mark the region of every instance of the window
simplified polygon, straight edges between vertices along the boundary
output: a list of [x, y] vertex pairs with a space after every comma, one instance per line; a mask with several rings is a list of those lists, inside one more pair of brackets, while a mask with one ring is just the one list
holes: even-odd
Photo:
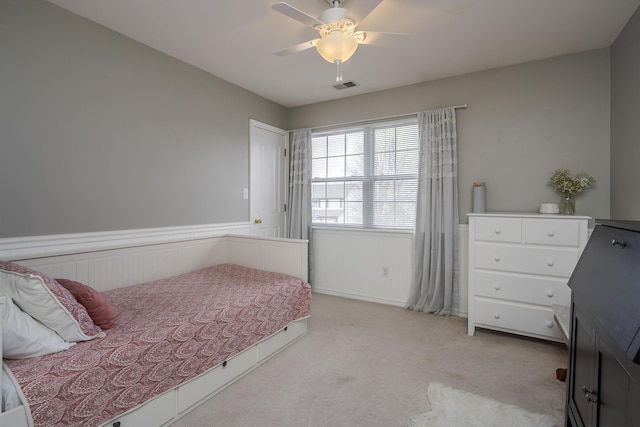
[[415, 223], [418, 165], [418, 128], [416, 118], [406, 120], [371, 124], [364, 126], [321, 132], [313, 132], [312, 137], [312, 218], [313, 224], [331, 224], [369, 228], [412, 229]]

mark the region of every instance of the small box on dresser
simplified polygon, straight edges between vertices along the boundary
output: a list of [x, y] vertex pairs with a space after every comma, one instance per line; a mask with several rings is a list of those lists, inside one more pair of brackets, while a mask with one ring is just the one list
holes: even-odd
[[587, 242], [589, 216], [512, 213], [469, 213], [469, 292], [468, 335], [474, 335], [476, 327], [484, 328], [555, 341], [564, 341], [555, 321], [551, 305], [570, 305], [571, 294], [567, 282]]

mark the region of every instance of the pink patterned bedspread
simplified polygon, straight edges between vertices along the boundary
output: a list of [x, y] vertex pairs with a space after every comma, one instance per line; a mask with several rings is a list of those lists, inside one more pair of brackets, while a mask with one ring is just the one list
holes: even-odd
[[25, 360], [6, 360], [26, 396], [36, 426], [67, 425], [95, 426], [99, 425], [204, 372], [281, 329], [292, 321], [310, 316], [310, 285], [291, 276], [252, 269], [231, 264], [223, 264], [179, 276], [104, 292], [116, 313], [116, 326], [108, 330], [105, 338], [80, 343], [63, 352]]

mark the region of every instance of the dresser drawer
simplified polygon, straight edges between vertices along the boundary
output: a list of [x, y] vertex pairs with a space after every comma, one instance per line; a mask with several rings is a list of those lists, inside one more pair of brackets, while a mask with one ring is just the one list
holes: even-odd
[[542, 248], [526, 246], [499, 245], [479, 242], [475, 244], [475, 268], [511, 272], [569, 278], [579, 258], [578, 249], [562, 248]]
[[578, 247], [580, 243], [580, 226], [581, 222], [577, 220], [529, 219], [524, 221], [524, 244]]
[[555, 340], [562, 341], [559, 329], [555, 322], [552, 310], [548, 307], [530, 306], [519, 304], [496, 301], [482, 298], [476, 298], [474, 302], [475, 306], [475, 323], [480, 327], [484, 326], [508, 332], [516, 332], [527, 335]]
[[513, 218], [503, 218], [489, 217], [487, 218], [476, 218], [475, 235], [475, 240], [482, 241], [510, 243], [520, 243], [522, 240], [522, 220]]
[[535, 276], [516, 275], [483, 271], [476, 272], [475, 291], [475, 295], [487, 297], [495, 299], [506, 300], [542, 305], [570, 305], [571, 290], [566, 283], [567, 279], [550, 278]]

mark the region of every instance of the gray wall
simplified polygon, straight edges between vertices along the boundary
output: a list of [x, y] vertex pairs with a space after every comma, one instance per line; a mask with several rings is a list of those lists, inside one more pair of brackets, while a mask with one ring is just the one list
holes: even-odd
[[283, 107], [57, 7], [42, 0], [1, 0], [0, 8], [0, 237], [4, 237], [231, 222], [248, 220], [248, 202], [242, 199], [242, 188], [248, 186], [248, 149], [249, 119], [253, 118], [286, 129], [288, 110]]
[[487, 209], [493, 211], [535, 212], [541, 202], [559, 202], [559, 195], [545, 184], [555, 168], [566, 167], [575, 172], [585, 171], [598, 178], [596, 186], [576, 196], [577, 213], [602, 218], [609, 218], [609, 100], [610, 94], [609, 49], [593, 51], [481, 72], [295, 108], [290, 112], [289, 129], [318, 126], [415, 112], [437, 107], [468, 104], [468, 109], [458, 109], [459, 206], [461, 223], [467, 223], [466, 215], [471, 209], [471, 190], [473, 181], [485, 181], [487, 186]]
[[5, 237], [244, 221], [248, 220], [248, 203], [241, 198], [241, 188], [248, 186], [248, 124], [250, 117], [285, 129], [320, 126], [407, 113], [448, 105], [468, 104], [468, 109], [458, 110], [460, 211], [463, 224], [471, 206], [471, 186], [473, 181], [487, 181], [488, 209], [496, 211], [536, 211], [540, 202], [558, 201], [558, 196], [546, 184], [549, 174], [559, 166], [597, 175], [598, 185], [577, 197], [577, 212], [600, 218], [609, 218], [610, 175], [609, 110], [611, 69], [614, 106], [610, 117], [627, 133], [614, 137], [612, 187], [616, 189], [616, 215], [620, 217], [632, 202], [636, 210], [624, 217], [639, 216], [636, 165], [618, 169], [617, 164], [637, 158], [639, 147], [632, 142], [638, 119], [626, 117], [638, 112], [638, 13], [614, 45], [612, 62], [606, 49], [523, 64], [291, 109], [285, 108], [41, 0], [1, 0], [0, 9], [0, 237]]
[[639, 165], [640, 157], [640, 9], [638, 9], [611, 47], [611, 203], [611, 218], [640, 220], [640, 169]]

